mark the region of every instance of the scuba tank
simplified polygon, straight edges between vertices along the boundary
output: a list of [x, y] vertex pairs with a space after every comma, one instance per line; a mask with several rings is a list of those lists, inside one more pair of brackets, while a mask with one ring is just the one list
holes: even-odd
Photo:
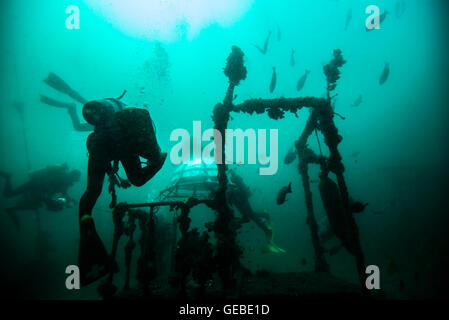
[[83, 107], [82, 112], [84, 119], [90, 124], [94, 126], [104, 125], [110, 122], [114, 117], [115, 113], [124, 109], [125, 104], [119, 100], [114, 98], [107, 98], [105, 99], [95, 100], [87, 102]]
[[28, 174], [29, 180], [34, 182], [35, 181], [43, 182], [54, 178], [59, 179], [62, 173], [68, 172], [68, 168], [67, 164], [63, 164], [51, 165], [47, 166], [44, 168], [36, 170], [30, 171]]
[[123, 108], [127, 105], [119, 100], [123, 95], [117, 99], [111, 98], [90, 101], [84, 105], [82, 111], [84, 119], [90, 124], [98, 128], [105, 127], [115, 127], [119, 128], [123, 139], [126, 143], [127, 149], [134, 153], [145, 157], [149, 154], [153, 153], [157, 144], [154, 124], [147, 110], [139, 108]]
[[156, 139], [155, 127], [149, 112], [147, 110], [138, 108], [127, 108], [116, 113], [116, 119], [128, 148], [133, 152], [145, 158], [155, 150], [158, 146]]

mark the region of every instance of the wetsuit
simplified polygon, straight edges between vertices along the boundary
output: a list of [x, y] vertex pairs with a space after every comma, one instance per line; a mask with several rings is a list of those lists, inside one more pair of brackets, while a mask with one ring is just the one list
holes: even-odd
[[[88, 167], [88, 179], [87, 188], [80, 201], [79, 208], [80, 219], [84, 215], [91, 215], [94, 206], [101, 193], [105, 176], [111, 169], [111, 161], [120, 161], [124, 168], [128, 179], [134, 186], [142, 186], [152, 178], [162, 167], [166, 155], [163, 155], [157, 142], [154, 130], [150, 130], [148, 137], [148, 147], [140, 152], [131, 147], [132, 144], [123, 133], [122, 128], [115, 114], [115, 110], [110, 110], [110, 113], [106, 112], [102, 117], [101, 121], [95, 124], [94, 132], [90, 134], [87, 140], [87, 148], [89, 152]], [[142, 167], [139, 155], [150, 161], [146, 166]]]
[[[69, 187], [79, 180], [80, 174], [77, 170], [69, 172], [66, 166], [51, 166], [30, 175], [30, 180], [16, 188], [12, 188], [11, 176], [6, 173], [0, 172], [0, 176], [5, 178], [5, 186], [2, 194], [7, 198], [12, 198], [20, 196], [16, 203], [13, 207], [6, 208], [5, 210], [12, 219], [17, 229], [21, 228], [19, 222], [16, 216], [16, 211], [36, 210], [45, 205], [46, 209], [50, 211], [59, 211], [67, 207], [74, 202], [69, 196], [67, 191]], [[53, 198], [57, 195], [57, 199]]]
[[[87, 148], [89, 153], [88, 166], [88, 175], [87, 188], [80, 200], [79, 206], [80, 228], [80, 242], [78, 264], [80, 271], [81, 285], [88, 285], [115, 269], [115, 263], [111, 261], [103, 244], [96, 231], [92, 215], [93, 208], [101, 193], [106, 173], [111, 173], [112, 168], [111, 161], [121, 162], [124, 168], [128, 179], [134, 186], [141, 186], [150, 180], [161, 168], [168, 154], [162, 153], [157, 142], [153, 126], [143, 126], [137, 135], [132, 134], [134, 128], [139, 128], [139, 121], [152, 121], [147, 111], [140, 109], [129, 109], [122, 110], [122, 103], [116, 99], [104, 99], [86, 103], [83, 108], [83, 115], [86, 121], [94, 126], [94, 132], [90, 134], [87, 140]], [[145, 167], [141, 165], [140, 156], [150, 161]]]

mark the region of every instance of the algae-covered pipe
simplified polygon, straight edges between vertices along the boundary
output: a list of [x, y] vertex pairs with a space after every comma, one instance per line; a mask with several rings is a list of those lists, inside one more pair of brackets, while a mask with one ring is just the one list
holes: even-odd
[[[310, 157], [310, 150], [306, 153], [306, 144], [308, 139], [316, 128], [317, 124], [317, 112], [313, 111], [310, 115], [305, 127], [298, 141], [295, 143], [300, 161], [298, 166], [298, 170], [302, 178], [302, 183], [305, 194], [305, 202], [307, 210], [307, 223], [310, 229], [312, 243], [315, 255], [315, 270], [319, 272], [329, 272], [329, 266], [324, 255], [324, 250], [320, 243], [318, 231], [318, 226], [314, 214], [314, 210], [312, 198], [312, 193], [310, 189], [310, 181], [308, 173], [308, 166], [310, 162], [318, 162], [317, 156]], [[308, 152], [309, 156], [306, 155]]]

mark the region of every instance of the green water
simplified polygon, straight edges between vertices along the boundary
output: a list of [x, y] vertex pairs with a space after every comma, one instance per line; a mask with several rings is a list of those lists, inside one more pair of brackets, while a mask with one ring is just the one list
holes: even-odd
[[[3, 105], [0, 109], [0, 169], [12, 173], [14, 185], [25, 183], [29, 172], [58, 162], [83, 171], [81, 180], [69, 192], [78, 201], [86, 187], [87, 165], [86, 133], [75, 132], [66, 111], [41, 104], [39, 93], [63, 101], [71, 101], [42, 82], [50, 71], [58, 74], [87, 99], [117, 97], [126, 89], [125, 102], [131, 106], [147, 106], [156, 125], [158, 142], [168, 152], [175, 142], [170, 141], [170, 133], [179, 127], [192, 131], [192, 121], [201, 121], [203, 130], [214, 127], [211, 117], [214, 105], [223, 100], [228, 84], [222, 68], [234, 44], [244, 51], [248, 76], [235, 90], [237, 104], [247, 99], [307, 96], [325, 97], [326, 81], [322, 68], [332, 57], [333, 49], [340, 48], [346, 61], [336, 91], [335, 111], [347, 119], [334, 118], [343, 140], [340, 146], [349, 192], [355, 198], [369, 203], [367, 210], [356, 217], [367, 262], [381, 267], [381, 286], [391, 298], [435, 298], [442, 295], [446, 284], [447, 249], [448, 125], [448, 60], [446, 3], [438, 0], [407, 0], [407, 9], [399, 19], [395, 13], [395, 1], [282, 0], [230, 1], [228, 5], [207, 7], [208, 1], [196, 1], [148, 16], [155, 22], [137, 23], [132, 19], [145, 19], [144, 13], [136, 16], [122, 4], [117, 10], [106, 10], [108, 1], [55, 1], [19, 0], [1, 4], [0, 25], [2, 38], [0, 89]], [[304, 127], [309, 112], [301, 109], [297, 118], [291, 114], [276, 122], [265, 115], [233, 115], [229, 128], [279, 129], [279, 169], [273, 177], [258, 175], [259, 165], [235, 165], [254, 193], [250, 200], [255, 209], [269, 211], [276, 234], [276, 242], [288, 252], [276, 255], [260, 253], [264, 234], [250, 223], [243, 227], [239, 240], [245, 249], [242, 261], [250, 270], [266, 269], [278, 272], [313, 270], [314, 253], [306, 220], [305, 200], [296, 161], [290, 165], [283, 165], [283, 158]], [[51, 235], [50, 242], [56, 249], [41, 261], [36, 252], [36, 220], [34, 212], [20, 212], [22, 228], [17, 233], [7, 215], [0, 214], [1, 275], [17, 284], [19, 295], [30, 298], [71, 299], [99, 298], [94, 285], [75, 292], [64, 289], [65, 266], [77, 263], [78, 233], [77, 207], [56, 213], [41, 211], [42, 228]], [[143, 187], [119, 191], [119, 201], [145, 202], [166, 186], [176, 166], [168, 161], [158, 175]], [[103, 192], [93, 211], [97, 229], [109, 249], [113, 232], [107, 189]], [[333, 274], [354, 283], [358, 281], [353, 257], [343, 250], [328, 259]], [[365, 31], [366, 8], [370, 3], [390, 12], [380, 30]], [[78, 5], [80, 12], [80, 30], [68, 30], [65, 25], [68, 5]], [[214, 213], [200, 206], [192, 213], [193, 225], [201, 227]], [[276, 205], [277, 190], [292, 181], [293, 193], [282, 207]], [[316, 184], [312, 188], [317, 219], [322, 220], [325, 216]], [[378, 85], [385, 61], [389, 61], [390, 75], [385, 84]], [[13, 105], [14, 101], [24, 101], [24, 130], [19, 116]], [[272, 32], [266, 56], [262, 55], [253, 45], [263, 46], [268, 31]], [[306, 69], [311, 71], [303, 89], [298, 93], [295, 86]], [[273, 65], [277, 71], [277, 83], [273, 94], [269, 90]], [[165, 1], [148, 1], [157, 12]], [[345, 32], [345, 21], [349, 8], [353, 19]], [[387, 272], [393, 261], [399, 271], [392, 274]], [[364, 101], [357, 107], [351, 106], [360, 94]], [[10, 200], [0, 198], [2, 210], [10, 204]], [[289, 65], [292, 48], [295, 52], [295, 66]], [[310, 147], [318, 152], [317, 140], [311, 138]], [[318, 167], [310, 171], [312, 180], [318, 178]], [[118, 260], [123, 263], [123, 250], [120, 246]], [[29, 145], [26, 152], [24, 134]]]

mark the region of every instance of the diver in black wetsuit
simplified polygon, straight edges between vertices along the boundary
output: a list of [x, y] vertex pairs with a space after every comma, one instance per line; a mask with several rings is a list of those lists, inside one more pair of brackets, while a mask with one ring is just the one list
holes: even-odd
[[[81, 198], [79, 205], [80, 231], [81, 235], [79, 254], [79, 266], [81, 274], [81, 285], [89, 284], [107, 273], [111, 267], [111, 262], [101, 241], [96, 232], [92, 216], [92, 210], [102, 190], [105, 175], [111, 171], [111, 162], [120, 161], [124, 168], [128, 179], [134, 186], [142, 186], [152, 178], [162, 167], [167, 156], [166, 152], [162, 153], [157, 142], [153, 124], [148, 111], [142, 109], [132, 108], [122, 109], [122, 103], [116, 99], [105, 99], [87, 102], [83, 108], [83, 116], [88, 123], [94, 126], [94, 132], [87, 138], [87, 148], [89, 152], [87, 189]], [[142, 168], [139, 156], [150, 161]], [[96, 273], [89, 273], [94, 269], [98, 269]]]
[[5, 186], [3, 194], [6, 198], [20, 197], [16, 202], [14, 206], [6, 208], [5, 210], [12, 220], [17, 229], [20, 230], [20, 224], [16, 214], [17, 211], [37, 210], [43, 205], [50, 211], [59, 211], [74, 206], [74, 201], [69, 197], [67, 189], [80, 179], [80, 170], [75, 170], [69, 171], [67, 165], [53, 165], [38, 171], [31, 172], [29, 176], [29, 181], [16, 188], [12, 188], [11, 177], [10, 173], [0, 172], [0, 177], [5, 178]]
[[[87, 140], [87, 148], [89, 153], [87, 189], [81, 198], [79, 205], [80, 233], [79, 262], [81, 284], [86, 285], [95, 281], [109, 272], [113, 266], [101, 240], [97, 234], [92, 216], [92, 210], [102, 190], [105, 175], [113, 176], [119, 161], [123, 165], [129, 182], [136, 186], [142, 186], [152, 178], [162, 167], [168, 154], [162, 153], [156, 139], [154, 125], [148, 112], [144, 109], [130, 108], [124, 109], [125, 104], [120, 101], [126, 91], [117, 99], [110, 98], [88, 102], [77, 92], [70, 87], [67, 83], [54, 73], [50, 73], [44, 82], [54, 89], [83, 104], [83, 116], [87, 123], [80, 123], [74, 103], [66, 103], [41, 95], [41, 102], [50, 105], [67, 109], [76, 131], [92, 131]], [[148, 161], [146, 166], [142, 167], [140, 157], [144, 158]]]
[[233, 185], [229, 185], [228, 192], [228, 199], [230, 204], [234, 205], [243, 216], [243, 222], [248, 222], [249, 220], [253, 220], [265, 234], [267, 242], [266, 246], [262, 251], [269, 252], [279, 253], [286, 251], [274, 244], [274, 233], [268, 213], [262, 212], [257, 212], [253, 210], [249, 202], [249, 198], [251, 194], [249, 187], [244, 183], [242, 177], [233, 171], [230, 171], [230, 179]]

